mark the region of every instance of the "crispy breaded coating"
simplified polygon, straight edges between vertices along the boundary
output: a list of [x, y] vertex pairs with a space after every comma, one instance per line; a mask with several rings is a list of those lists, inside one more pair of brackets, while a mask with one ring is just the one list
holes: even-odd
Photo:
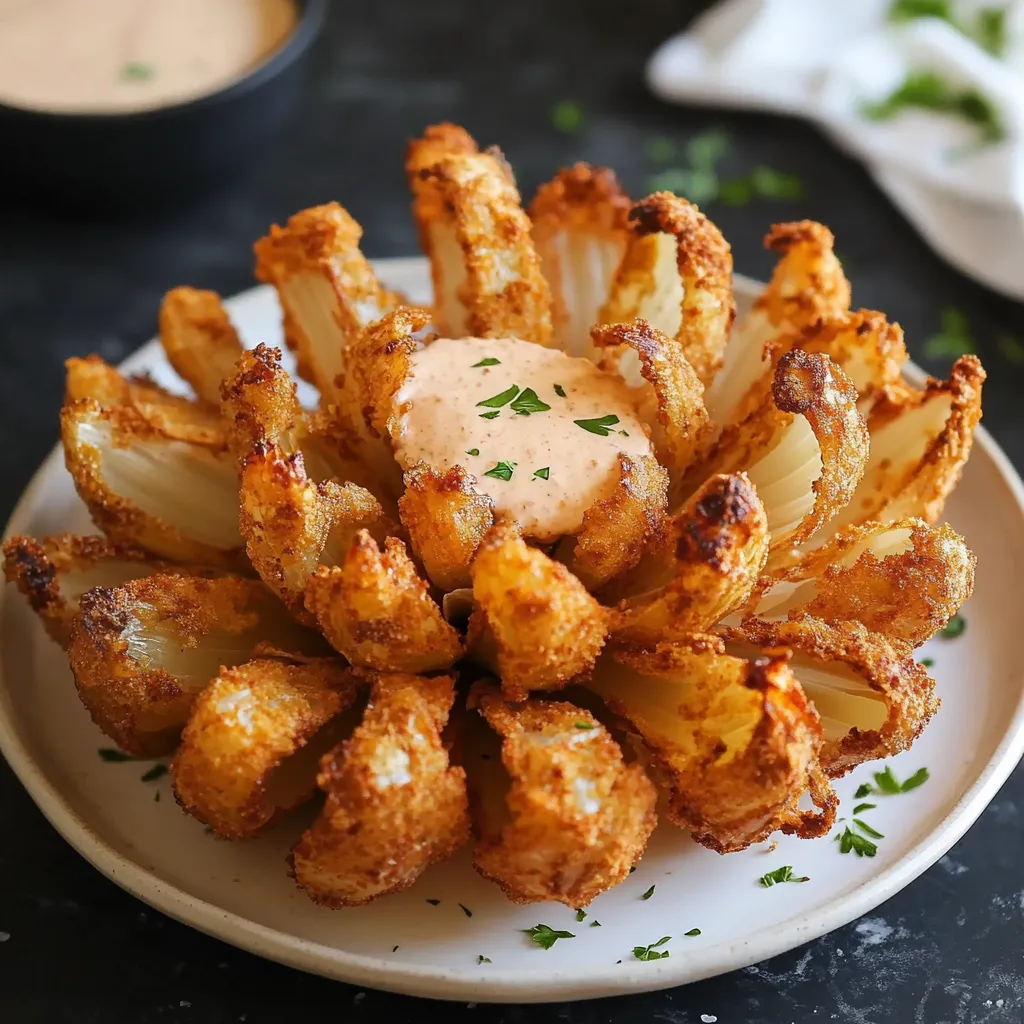
[[156, 560], [141, 548], [116, 544], [101, 536], [82, 536], [67, 533], [37, 538], [15, 534], [3, 543], [3, 570], [7, 582], [13, 583], [39, 617], [51, 639], [66, 648], [69, 641], [71, 625], [78, 613], [80, 596], [95, 587], [110, 587], [164, 570], [168, 563]]
[[237, 840], [257, 835], [280, 815], [308, 801], [316, 791], [317, 760], [340, 739], [329, 725], [356, 700], [361, 683], [339, 659], [317, 659], [295, 662], [274, 658], [260, 658], [219, 672], [195, 699], [178, 751], [171, 766], [176, 799], [183, 809], [211, 828], [220, 837]]
[[915, 515], [932, 524], [940, 517], [947, 497], [958, 482], [973, 444], [975, 429], [981, 417], [981, 394], [986, 374], [976, 356], [966, 355], [956, 361], [946, 382], [930, 380], [923, 391], [904, 390], [876, 404], [868, 424], [871, 448], [864, 477], [849, 501], [830, 524], [832, 531], [874, 520], [888, 522]]
[[620, 599], [611, 619], [611, 643], [644, 647], [671, 640], [682, 640], [689, 634], [706, 631], [748, 599], [767, 558], [769, 538], [767, 517], [756, 492], [745, 474], [712, 476], [647, 549], [639, 565], [603, 594], [605, 600]]
[[[451, 147], [432, 138], [410, 146], [406, 167], [414, 197], [413, 210], [424, 249], [430, 261], [435, 300], [435, 323], [443, 337], [513, 337], [547, 345], [551, 340], [551, 295], [530, 236], [530, 222], [522, 209], [511, 169], [498, 149], [481, 152]], [[435, 162], [426, 162], [435, 155], [439, 157]]]
[[472, 564], [474, 610], [469, 622], [468, 643], [471, 655], [500, 675], [502, 696], [512, 701], [525, 699], [531, 690], [556, 690], [591, 669], [604, 644], [609, 614], [565, 567], [524, 542], [515, 523], [505, 522], [495, 525], [484, 540]]
[[232, 374], [242, 350], [242, 344], [217, 293], [179, 286], [165, 294], [159, 316], [160, 341], [168, 361], [181, 378], [187, 382], [199, 398], [215, 405], [219, 404], [221, 383]]
[[361, 726], [322, 760], [317, 783], [327, 796], [323, 812], [294, 848], [291, 859], [294, 878], [314, 902], [333, 907], [354, 906], [409, 887], [430, 864], [446, 859], [469, 839], [468, 807], [464, 769], [450, 765], [449, 755], [441, 736], [454, 699], [454, 681], [448, 676], [429, 678], [404, 675], [381, 675], [375, 678]]
[[844, 622], [831, 625], [807, 615], [785, 622], [745, 621], [741, 628], [719, 628], [731, 651], [747, 657], [787, 648], [794, 652], [789, 665], [803, 690], [820, 715], [824, 737], [820, 763], [830, 776], [839, 777], [865, 761], [891, 756], [908, 749], [937, 710], [939, 702], [934, 693], [934, 682], [913, 658], [904, 644], [895, 645], [856, 622]]
[[492, 499], [474, 490], [475, 478], [457, 465], [439, 473], [421, 461], [405, 473], [405, 492], [399, 501], [401, 520], [409, 535], [412, 548], [432, 582], [444, 592], [471, 586], [470, 564], [485, 535], [494, 523]]
[[809, 614], [831, 624], [854, 620], [891, 641], [919, 646], [945, 625], [972, 593], [977, 560], [964, 541], [948, 524], [929, 526], [920, 519], [906, 518], [890, 524], [874, 522], [845, 529], [786, 571], [763, 577], [758, 586], [759, 594], [750, 604], [751, 614], [772, 621]]
[[667, 505], [668, 473], [655, 459], [644, 456], [635, 458], [619, 453], [620, 481], [614, 492], [607, 498], [595, 503], [584, 515], [580, 532], [559, 542], [554, 553], [590, 591], [595, 592], [638, 563], [647, 541], [656, 535], [663, 523]]
[[[69, 395], [61, 414], [61, 436], [68, 470], [95, 523], [116, 543], [140, 545], [160, 557], [213, 565], [242, 566], [245, 561], [238, 525], [238, 496], [235, 464], [228, 447], [228, 434], [215, 408], [160, 393], [155, 387], [124, 382], [120, 397], [114, 394], [120, 375], [98, 363], [71, 360], [68, 367]], [[73, 397], [82, 393], [82, 369], [107, 379], [102, 399]]]
[[857, 408], [857, 393], [850, 379], [826, 356], [793, 349], [781, 357], [776, 368], [770, 398], [743, 423], [725, 430], [707, 459], [692, 473], [685, 489], [712, 472], [730, 473], [746, 471], [766, 510], [771, 538], [770, 556], [796, 547], [839, 515], [862, 479], [868, 460], [868, 430]]
[[[784, 652], [753, 660], [727, 655], [720, 639], [698, 634], [679, 644], [663, 644], [649, 650], [609, 649], [586, 685], [598, 693], [610, 708], [626, 722], [641, 741], [656, 776], [669, 792], [668, 816], [674, 824], [689, 831], [697, 842], [721, 853], [741, 850], [779, 830], [809, 838], [823, 835], [832, 827], [838, 802], [817, 764], [822, 732], [817, 717], [789, 668]], [[797, 803], [808, 790], [817, 810], [800, 811]]]
[[306, 605], [331, 645], [355, 665], [386, 671], [425, 672], [448, 668], [462, 655], [462, 642], [457, 632], [447, 623], [399, 539], [387, 538], [382, 552], [367, 530], [358, 531], [339, 565], [319, 567], [306, 584]]
[[590, 332], [594, 343], [603, 353], [602, 366], [609, 371], [619, 371], [623, 354], [627, 352], [635, 353], [653, 401], [647, 402], [653, 413], [648, 419], [658, 460], [669, 472], [671, 484], [678, 484], [710, 440], [710, 425], [703, 401], [704, 387], [676, 343], [642, 318], [628, 323], [596, 325]]
[[311, 575], [321, 565], [338, 565], [345, 557], [355, 536], [365, 529], [379, 544], [399, 530], [370, 492], [352, 483], [340, 484], [332, 480], [316, 483], [307, 477], [301, 452], [287, 457], [275, 444], [259, 446], [245, 462], [241, 476], [241, 532], [245, 538], [247, 555], [263, 581], [274, 591], [300, 620], [312, 626], [314, 620], [305, 607], [305, 591]]
[[753, 310], [732, 330], [721, 371], [706, 396], [706, 405], [717, 430], [745, 419], [759, 404], [763, 394], [753, 387], [772, 367], [765, 347], [772, 342], [780, 344], [775, 356], [781, 356], [804, 328], [811, 327], [820, 320], [838, 317], [850, 310], [850, 286], [833, 251], [834, 235], [823, 225], [807, 220], [773, 225], [764, 246], [780, 255], [769, 283], [756, 301]]
[[601, 893], [622, 882], [642, 855], [656, 822], [656, 790], [639, 764], [626, 764], [617, 744], [592, 713], [562, 701], [529, 700], [518, 704], [505, 703], [494, 686], [477, 683], [468, 699], [495, 732], [492, 752], [486, 740], [467, 746], [467, 768], [475, 830], [474, 867], [485, 877], [497, 883], [512, 902], [524, 904], [554, 899], [572, 908], [585, 906]]
[[542, 273], [550, 285], [552, 304], [553, 345], [574, 356], [587, 357], [597, 362], [599, 354], [591, 344], [590, 329], [598, 321], [629, 239], [628, 217], [631, 201], [610, 169], [580, 162], [558, 172], [554, 178], [539, 187], [528, 210], [534, 243], [541, 260]]
[[362, 330], [401, 303], [401, 296], [383, 288], [359, 248], [362, 228], [336, 201], [295, 213], [283, 228], [273, 224], [268, 235], [254, 245], [257, 279], [275, 286], [282, 308], [286, 343], [296, 354], [299, 374], [317, 387], [327, 401], [336, 391], [336, 379], [345, 367], [345, 352]]
[[706, 388], [720, 369], [735, 311], [732, 292], [732, 259], [730, 247], [714, 224], [691, 203], [668, 192], [658, 192], [634, 204], [629, 214], [630, 240], [607, 301], [598, 318], [601, 323], [625, 322], [642, 317], [681, 345], [684, 356]]
[[297, 625], [260, 581], [229, 575], [211, 577], [168, 571], [133, 580], [114, 588], [95, 588], [81, 597], [81, 613], [72, 623], [69, 659], [80, 697], [97, 725], [123, 749], [138, 756], [157, 756], [173, 751], [197, 694], [221, 669], [247, 662], [259, 646], [266, 643], [280, 649], [313, 653], [324, 651], [321, 637]]
[[[410, 187], [417, 202], [422, 197], [427, 204], [432, 197], [429, 189], [422, 184], [419, 173], [430, 168], [446, 157], [461, 154], [475, 154], [479, 152], [479, 147], [471, 135], [461, 126], [448, 122], [443, 122], [427, 127], [420, 137], [409, 140], [406, 150], [405, 169]], [[426, 251], [427, 245], [421, 236], [421, 247]], [[423, 222], [417, 217], [418, 224]]]

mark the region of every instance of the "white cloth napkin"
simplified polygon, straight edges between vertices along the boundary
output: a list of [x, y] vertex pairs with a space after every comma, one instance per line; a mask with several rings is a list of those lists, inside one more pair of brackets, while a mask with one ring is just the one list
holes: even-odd
[[[805, 116], [818, 122], [836, 141], [868, 164], [875, 179], [935, 250], [962, 271], [1017, 299], [1024, 299], [1024, 0], [955, 0], [951, 5], [958, 24], [973, 26], [982, 8], [1006, 8], [1007, 48], [999, 59], [988, 53], [972, 37], [945, 20], [927, 17], [894, 24], [889, 17], [892, 0], [724, 0], [696, 21], [689, 31], [666, 42], [652, 57], [647, 68], [648, 84], [659, 97], [682, 102], [771, 110]], [[886, 121], [865, 117], [864, 106], [886, 99], [912, 72], [936, 72], [952, 89], [977, 91], [991, 103], [1006, 134], [1001, 141], [980, 145], [981, 129], [958, 116], [908, 107]]]

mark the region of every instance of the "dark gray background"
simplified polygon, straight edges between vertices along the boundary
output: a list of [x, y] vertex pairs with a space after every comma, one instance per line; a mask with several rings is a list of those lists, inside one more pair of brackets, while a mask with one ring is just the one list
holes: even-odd
[[[768, 222], [805, 216], [832, 226], [858, 305], [881, 309], [903, 324], [912, 353], [938, 328], [940, 308], [953, 305], [966, 314], [989, 372], [985, 422], [1019, 466], [1024, 455], [1018, 396], [1024, 369], [1001, 360], [995, 344], [1002, 333], [1024, 340], [1024, 309], [958, 275], [929, 251], [860, 168], [804, 123], [785, 119], [668, 107], [646, 95], [640, 73], [650, 49], [682, 26], [700, 3], [520, 0], [507, 6], [443, 0], [337, 1], [319, 48], [309, 100], [290, 137], [262, 159], [247, 181], [191, 210], [117, 226], [75, 225], [11, 209], [0, 211], [0, 471], [4, 516], [55, 439], [65, 357], [95, 351], [115, 362], [154, 334], [158, 302], [164, 290], [184, 282], [230, 294], [252, 285], [250, 244], [272, 223], [307, 205], [338, 198], [364, 226], [369, 256], [404, 256], [416, 251], [401, 167], [405, 139], [438, 119], [460, 121], [484, 142], [502, 144], [527, 195], [559, 165], [579, 158], [615, 166], [631, 194], [642, 195], [651, 171], [643, 144], [655, 134], [680, 139], [721, 124], [734, 138], [725, 172], [738, 175], [759, 162], [804, 178], [801, 201], [709, 208], [732, 244], [738, 271], [764, 277], [772, 266], [760, 243]], [[357, 990], [258, 960], [164, 918], [105, 881], [55, 834], [4, 765], [0, 764], [0, 938], [0, 1022], [153, 1024], [275, 1024], [309, 1015], [352, 1021], [548, 1022], [695, 1024], [711, 1014], [722, 1024], [788, 1024], [794, 1022], [1020, 1024], [1024, 1019], [1023, 777], [1019, 771], [952, 854], [862, 922], [760, 966], [675, 991], [646, 996], [544, 1007], [497, 1007], [436, 1004]], [[586, 121], [578, 134], [562, 135], [550, 124], [552, 104], [569, 98], [582, 105]]]

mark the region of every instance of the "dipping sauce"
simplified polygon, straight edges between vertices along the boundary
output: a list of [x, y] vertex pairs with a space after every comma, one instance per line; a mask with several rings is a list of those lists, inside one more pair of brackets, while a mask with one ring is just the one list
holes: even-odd
[[68, 113], [111, 113], [136, 111], [171, 105], [219, 90], [240, 77], [279, 47], [295, 28], [299, 14], [293, 0], [0, 0], [0, 102], [25, 108]]
[[393, 434], [397, 459], [405, 470], [422, 460], [439, 472], [459, 464], [476, 478], [476, 490], [493, 498], [495, 510], [517, 520], [525, 536], [546, 542], [579, 531], [585, 512], [596, 502], [612, 495], [620, 479], [619, 454], [654, 456], [645, 425], [639, 419], [628, 387], [617, 377], [604, 372], [588, 360], [518, 339], [439, 339], [412, 356], [412, 375], [396, 396], [397, 419]]

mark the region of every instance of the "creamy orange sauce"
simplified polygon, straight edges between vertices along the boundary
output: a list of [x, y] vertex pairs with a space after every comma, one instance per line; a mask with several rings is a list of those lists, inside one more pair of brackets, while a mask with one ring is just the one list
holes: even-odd
[[234, 81], [278, 48], [294, 29], [298, 15], [293, 0], [0, 0], [0, 102], [33, 109], [86, 113], [121, 112], [165, 106], [213, 92]]
[[[439, 339], [412, 356], [412, 375], [396, 396], [396, 424], [393, 430], [397, 460], [406, 470], [420, 460], [441, 471], [459, 464], [476, 478], [475, 490], [492, 498], [496, 512], [516, 519], [526, 537], [547, 541], [578, 531], [589, 507], [613, 493], [620, 479], [619, 452], [634, 456], [653, 454], [646, 428], [638, 418], [628, 387], [618, 378], [599, 369], [589, 361], [518, 339]], [[575, 421], [587, 421], [590, 430]]]

